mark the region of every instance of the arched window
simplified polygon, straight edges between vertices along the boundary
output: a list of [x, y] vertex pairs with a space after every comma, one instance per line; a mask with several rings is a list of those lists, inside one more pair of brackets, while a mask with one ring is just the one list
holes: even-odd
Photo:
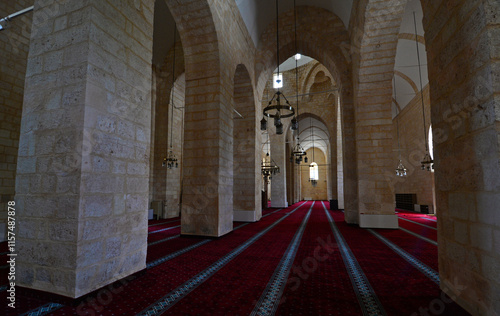
[[311, 163], [309, 167], [310, 167], [310, 181], [315, 180], [315, 181], [319, 180], [319, 178], [318, 165], [314, 162], [312, 163]]
[[[429, 154], [432, 160], [434, 160], [433, 145], [433, 141], [432, 124], [429, 128], [428, 143], [429, 150]], [[434, 172], [434, 164], [432, 164], [431, 172]]]
[[431, 157], [431, 159], [434, 159], [433, 148], [433, 141], [432, 126], [430, 126], [429, 129], [428, 141], [429, 153]]

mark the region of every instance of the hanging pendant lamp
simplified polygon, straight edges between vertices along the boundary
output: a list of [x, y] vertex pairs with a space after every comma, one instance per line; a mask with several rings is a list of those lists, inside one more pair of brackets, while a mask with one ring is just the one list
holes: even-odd
[[175, 62], [176, 50], [175, 52], [176, 46], [176, 25], [174, 22], [174, 37], [173, 56], [172, 77], [172, 81], [171, 104], [170, 127], [170, 149], [167, 156], [163, 160], [162, 166], [167, 166], [167, 169], [178, 168], [178, 161], [173, 151], [173, 111], [174, 107], [175, 75]]
[[[296, 91], [296, 95], [297, 117], [299, 114], [299, 101], [298, 92], [299, 88], [298, 83], [298, 61], [300, 54], [298, 54], [297, 43], [297, 30], [296, 13], [296, 9], [295, 0], [294, 1], [294, 22], [295, 28], [294, 26], [295, 36], [295, 49], [296, 53], [295, 58], [295, 69]], [[290, 160], [291, 162], [295, 161], [296, 164], [300, 164], [303, 160], [304, 156], [306, 156], [306, 153], [304, 149], [300, 144], [300, 139], [297, 135], [297, 143], [292, 150]], [[295, 115], [292, 120], [291, 125], [292, 130], [299, 130], [299, 123]], [[306, 162], [307, 164], [307, 157], [305, 157]]]
[[[399, 161], [398, 165], [396, 169], [396, 175], [402, 177], [407, 175], [407, 170], [405, 166], [403, 165], [402, 161], [400, 143], [399, 124], [399, 117], [396, 122], [397, 122], [397, 133], [398, 147], [399, 157]], [[393, 77], [394, 88], [395, 98], [395, 102], [397, 102], [396, 84], [395, 77]], [[398, 111], [397, 115], [398, 114], [400, 113], [396, 104], [396, 108]]]
[[426, 152], [424, 157], [421, 163], [421, 169], [424, 170], [430, 171], [434, 168], [433, 164], [433, 160], [430, 156], [429, 152], [429, 148], [426, 129], [425, 110], [424, 106], [423, 87], [422, 81], [421, 66], [419, 50], [418, 41], [417, 29], [416, 18], [415, 12], [413, 12], [414, 21], [415, 35], [416, 50], [417, 54], [418, 65], [420, 84], [421, 104], [422, 106], [423, 120], [424, 136]]
[[[295, 115], [295, 111], [284, 94], [278, 88], [277, 92], [273, 96], [263, 111], [263, 119], [260, 121], [261, 125], [261, 130], [267, 130], [267, 121], [265, 117], [272, 118], [274, 119], [274, 124], [276, 128], [276, 134], [283, 134], [283, 124], [281, 120], [282, 119], [294, 116]], [[276, 0], [276, 23], [277, 31], [276, 29], [277, 45], [277, 64], [278, 76], [277, 83], [281, 83], [281, 80], [279, 78], [280, 73], [279, 68], [279, 30], [278, 7], [278, 0]], [[283, 99], [285, 104], [282, 104]]]

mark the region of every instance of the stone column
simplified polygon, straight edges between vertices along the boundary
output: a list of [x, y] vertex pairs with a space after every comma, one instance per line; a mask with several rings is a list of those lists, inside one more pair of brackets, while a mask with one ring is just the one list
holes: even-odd
[[243, 65], [239, 65], [236, 70], [234, 81], [234, 91], [233, 95], [235, 110], [238, 111], [234, 113], [233, 144], [234, 159], [233, 170], [234, 180], [233, 195], [234, 221], [254, 222], [261, 218], [262, 180], [260, 169], [260, 165], [261, 145], [258, 139], [260, 132], [257, 126], [259, 122], [256, 118], [256, 105], [251, 80], [247, 70]]
[[36, 1], [27, 70], [17, 172], [18, 249], [17, 266], [18, 285], [72, 297], [78, 297], [145, 268], [147, 237], [148, 168], [149, 160], [151, 100], [151, 70], [152, 40], [143, 34], [152, 34], [152, 2], [126, 2], [115, 0], [103, 1], [93, 0], [85, 1], [70, 0], [62, 2]]
[[496, 315], [500, 309], [500, 211], [500, 137], [499, 133], [500, 111], [500, 71], [500, 2], [472, 0], [457, 4], [453, 10], [445, 14], [443, 10], [446, 1], [433, 1], [424, 6], [424, 25], [428, 56], [429, 79], [434, 147], [435, 177], [438, 227], [440, 287], [473, 315]]
[[[271, 207], [282, 208], [287, 207], [288, 205], [286, 194], [286, 163], [285, 142], [285, 138], [284, 134], [282, 135], [273, 134], [274, 130], [270, 135], [271, 149], [271, 157], [274, 161], [280, 168], [280, 173], [272, 176], [271, 185]], [[270, 124], [267, 129], [273, 129], [275, 125], [272, 125], [273, 121], [271, 119], [268, 124]]]
[[399, 28], [404, 6], [400, 1], [386, 1], [377, 6], [367, 6], [367, 12], [373, 10], [379, 10], [379, 14], [366, 14], [363, 27], [364, 31], [356, 49], [360, 56], [354, 56], [355, 90], [356, 148], [357, 163], [359, 224], [363, 227], [397, 228], [398, 224], [395, 208], [393, 187], [391, 179], [393, 179], [392, 124], [391, 106], [392, 102], [392, 84], [394, 57], [397, 47]]
[[337, 104], [337, 128], [336, 143], [337, 157], [336, 161], [331, 162], [337, 164], [337, 193], [338, 203], [339, 209], [344, 209], [344, 184], [343, 161], [343, 148], [342, 139], [343, 139], [341, 114], [340, 103], [340, 97]]

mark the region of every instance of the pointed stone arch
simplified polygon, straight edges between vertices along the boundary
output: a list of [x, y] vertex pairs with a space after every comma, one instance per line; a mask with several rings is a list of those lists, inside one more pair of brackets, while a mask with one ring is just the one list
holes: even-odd
[[[343, 23], [336, 15], [331, 12], [320, 8], [300, 5], [297, 9], [297, 46], [300, 53], [316, 59], [328, 69], [338, 86], [341, 105], [342, 126], [343, 132], [344, 188], [346, 219], [351, 222], [356, 222], [350, 217], [357, 217], [357, 179], [355, 137], [352, 77], [351, 72], [350, 39]], [[276, 27], [273, 22], [262, 36], [258, 46], [255, 69], [257, 93], [261, 98], [267, 81], [276, 66]], [[280, 14], [280, 63], [287, 59], [286, 58], [295, 54], [295, 43], [293, 30], [288, 26], [293, 25], [293, 10]]]

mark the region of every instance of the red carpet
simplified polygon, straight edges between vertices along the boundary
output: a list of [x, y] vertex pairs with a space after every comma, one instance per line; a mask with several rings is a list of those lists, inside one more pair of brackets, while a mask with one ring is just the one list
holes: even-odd
[[[255, 298], [259, 296], [284, 253], [305, 214], [312, 203], [305, 204], [244, 251], [238, 257], [227, 264], [207, 281], [198, 287], [185, 298], [167, 311], [164, 315], [249, 315], [255, 304]], [[213, 289], [229, 289], [225, 291], [213, 291]]]
[[287, 282], [287, 286], [281, 300], [277, 315], [360, 315], [361, 310], [339, 251], [321, 203], [316, 203], [304, 235]]
[[[361, 315], [361, 310], [349, 272], [343, 260], [342, 250], [337, 245], [325, 212], [320, 202], [314, 204], [307, 224], [303, 226], [305, 217], [313, 202], [308, 202], [303, 205], [297, 204], [282, 210], [272, 209], [264, 210], [262, 219], [255, 223], [234, 223], [234, 231], [218, 239], [180, 237], [179, 219], [149, 221], [147, 262], [151, 267], [135, 279], [127, 280], [113, 287], [106, 287], [84, 299], [80, 304], [63, 306], [48, 315], [136, 315], [180, 288], [190, 284], [196, 284], [166, 311], [165, 315], [250, 315], [260, 297], [274, 275], [278, 266], [285, 256], [300, 227], [304, 228], [302, 237], [298, 242], [295, 256], [291, 261], [290, 270], [284, 280], [282, 296], [278, 296], [279, 304], [276, 315]], [[348, 225], [344, 221], [342, 212], [329, 210], [340, 232], [388, 315], [419, 315], [422, 308], [429, 308], [441, 295], [439, 287], [428, 277], [368, 230]], [[437, 271], [437, 247], [402, 230], [373, 230], [378, 234], [430, 268]], [[47, 299], [36, 299], [19, 291], [17, 299], [19, 308], [6, 310], [6, 315], [20, 315], [55, 300], [49, 293]], [[435, 237], [430, 228], [400, 220], [400, 226], [431, 239]], [[441, 315], [469, 315], [454, 303], [447, 303]], [[398, 214], [412, 220], [432, 225], [431, 221], [421, 219], [413, 214]], [[202, 279], [194, 278], [210, 271], [217, 264], [221, 266]]]
[[[428, 308], [433, 301], [440, 298], [441, 293], [438, 286], [427, 277], [366, 230], [356, 227], [347, 225], [344, 221], [343, 213], [337, 212], [331, 212], [340, 230], [350, 247], [384, 307], [388, 315], [412, 315], [419, 312], [419, 308]], [[441, 315], [469, 315], [455, 304], [445, 304], [445, 309]], [[437, 247], [435, 254], [437, 258]]]

